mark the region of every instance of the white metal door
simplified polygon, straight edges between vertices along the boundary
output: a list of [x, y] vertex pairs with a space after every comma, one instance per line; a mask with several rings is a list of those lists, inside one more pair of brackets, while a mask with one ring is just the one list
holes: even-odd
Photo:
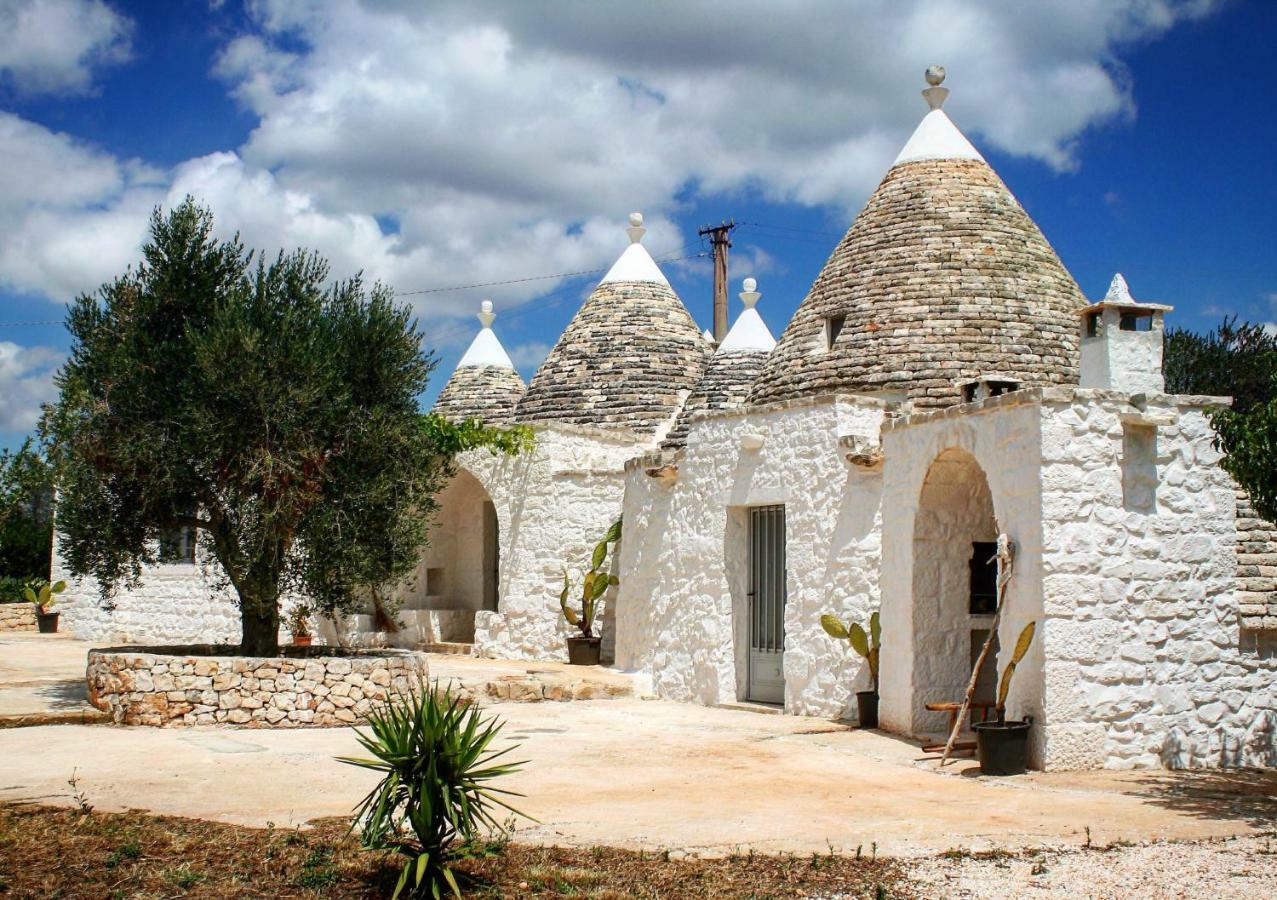
[[750, 629], [748, 668], [748, 699], [752, 701], [779, 704], [784, 702], [783, 656], [784, 652], [784, 615], [786, 598], [785, 508], [781, 505], [755, 507], [750, 508], [750, 587], [749, 591]]

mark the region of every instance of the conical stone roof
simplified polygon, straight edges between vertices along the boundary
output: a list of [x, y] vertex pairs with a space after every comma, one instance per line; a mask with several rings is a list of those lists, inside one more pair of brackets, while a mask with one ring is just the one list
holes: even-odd
[[[924, 94], [933, 107], [834, 251], [788, 325], [750, 397], [759, 403], [834, 392], [902, 392], [919, 407], [940, 407], [962, 402], [961, 382], [992, 373], [1025, 384], [1077, 383], [1079, 344], [1077, 311], [1086, 304], [1080, 290], [1035, 224], [1007, 188], [938, 106], [948, 92], [936, 80]], [[831, 329], [839, 333], [830, 345]]]
[[526, 386], [515, 369], [513, 363], [491, 328], [495, 315], [490, 301], [484, 300], [478, 315], [482, 327], [463, 356], [433, 405], [432, 411], [451, 421], [457, 422], [476, 417], [488, 425], [506, 425], [512, 422], [517, 402], [526, 390]]
[[740, 296], [745, 308], [706, 365], [705, 371], [685, 403], [674, 425], [660, 446], [664, 450], [675, 450], [685, 446], [693, 416], [703, 412], [741, 408], [747, 404], [754, 383], [764, 370], [768, 355], [777, 343], [755, 308], [759, 295], [754, 278], [746, 278]]
[[602, 427], [622, 427], [649, 435], [673, 417], [704, 371], [708, 348], [698, 327], [640, 241], [644, 232], [641, 215], [633, 214], [629, 230], [632, 243], [585, 301], [541, 366], [517, 406], [516, 421], [529, 424], [555, 422]]

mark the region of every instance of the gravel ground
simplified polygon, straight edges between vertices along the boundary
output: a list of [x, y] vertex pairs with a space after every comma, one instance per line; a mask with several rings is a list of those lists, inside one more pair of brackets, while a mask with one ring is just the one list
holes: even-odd
[[1167, 898], [1206, 898], [1223, 900], [1277, 897], [1277, 831], [1262, 835], [1193, 842], [1158, 842], [1087, 849], [1033, 851], [1015, 854], [953, 852], [921, 861], [909, 867], [907, 875], [914, 880], [919, 897], [932, 898], [1128, 898], [1163, 900]]

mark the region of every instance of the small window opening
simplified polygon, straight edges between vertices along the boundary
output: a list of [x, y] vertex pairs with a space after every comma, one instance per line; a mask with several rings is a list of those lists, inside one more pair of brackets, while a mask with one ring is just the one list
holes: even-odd
[[989, 396], [993, 397], [1012, 392], [1018, 389], [1018, 383], [1009, 381], [989, 381], [987, 385]]
[[1152, 330], [1152, 325], [1153, 317], [1151, 313], [1131, 312], [1123, 312], [1120, 317], [1119, 328], [1124, 331], [1137, 331], [1146, 332]]
[[996, 563], [997, 543], [976, 541], [972, 545], [972, 554], [969, 561], [970, 571], [969, 611], [970, 615], [990, 615], [996, 612], [997, 600], [997, 570]]
[[974, 402], [977, 396], [978, 382], [971, 382], [962, 385], [962, 391], [964, 402], [967, 403]]
[[1086, 320], [1086, 336], [1091, 337], [1098, 337], [1101, 317], [1099, 312], [1092, 312], [1087, 315]]
[[194, 564], [197, 541], [196, 527], [191, 526], [161, 529], [159, 537], [159, 558], [162, 563], [171, 564]]
[[826, 328], [826, 349], [831, 350], [843, 328], [845, 323], [845, 316], [839, 315], [825, 318]]

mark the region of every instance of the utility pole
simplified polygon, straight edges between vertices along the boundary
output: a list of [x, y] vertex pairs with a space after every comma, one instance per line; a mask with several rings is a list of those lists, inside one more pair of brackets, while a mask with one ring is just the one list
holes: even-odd
[[710, 236], [714, 262], [713, 325], [712, 331], [715, 341], [721, 343], [725, 337], [728, 329], [728, 305], [727, 292], [728, 270], [728, 250], [731, 246], [729, 234], [736, 227], [734, 221], [726, 221], [717, 226], [704, 226], [698, 232], [698, 236]]

